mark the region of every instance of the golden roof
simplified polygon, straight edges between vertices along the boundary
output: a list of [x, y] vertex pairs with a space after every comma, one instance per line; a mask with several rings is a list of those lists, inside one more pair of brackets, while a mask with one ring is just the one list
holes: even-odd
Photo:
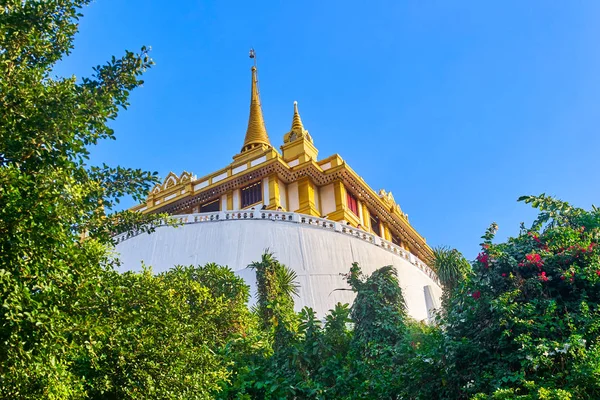
[[257, 69], [254, 65], [251, 69], [252, 71], [251, 98], [249, 119], [243, 147], [242, 148], [242, 152], [244, 152], [251, 149], [257, 145], [263, 144], [271, 146], [265, 126], [258, 89]]

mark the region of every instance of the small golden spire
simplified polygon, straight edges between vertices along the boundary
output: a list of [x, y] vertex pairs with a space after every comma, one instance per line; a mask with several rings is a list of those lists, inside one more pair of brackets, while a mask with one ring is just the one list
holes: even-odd
[[258, 88], [257, 70], [256, 66], [251, 67], [252, 74], [251, 95], [250, 112], [247, 130], [242, 151], [243, 152], [251, 149], [261, 144], [265, 144], [271, 146], [264, 122]]
[[298, 110], [297, 101], [294, 101], [294, 112], [292, 125], [291, 130], [292, 132], [296, 131], [300, 133], [304, 132], [304, 128]]
[[292, 124], [291, 129], [288, 133], [284, 135], [284, 143], [288, 143], [295, 140], [299, 138], [305, 137], [307, 139], [312, 143], [312, 138], [308, 132], [304, 127], [300, 116], [298, 110], [297, 101], [294, 101], [294, 111]]

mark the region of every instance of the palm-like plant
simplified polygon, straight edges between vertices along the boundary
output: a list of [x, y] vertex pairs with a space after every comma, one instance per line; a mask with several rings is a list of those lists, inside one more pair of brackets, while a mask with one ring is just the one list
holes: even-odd
[[285, 265], [277, 263], [278, 265], [275, 270], [277, 286], [279, 293], [283, 296], [289, 297], [290, 299], [294, 296], [299, 296], [299, 289], [300, 287], [297, 281], [298, 277], [296, 272]]
[[267, 248], [261, 258], [261, 262], [254, 262], [248, 267], [255, 270], [257, 281], [257, 310], [262, 320], [264, 327], [278, 324], [281, 319], [287, 320], [294, 313], [293, 308], [294, 305], [293, 296], [299, 296], [299, 286], [296, 272], [279, 262]]
[[441, 283], [445, 290], [452, 291], [457, 286], [460, 281], [464, 280], [471, 271], [471, 267], [469, 263], [465, 258], [458, 250], [443, 246], [434, 249], [434, 259], [433, 266], [436, 271]]

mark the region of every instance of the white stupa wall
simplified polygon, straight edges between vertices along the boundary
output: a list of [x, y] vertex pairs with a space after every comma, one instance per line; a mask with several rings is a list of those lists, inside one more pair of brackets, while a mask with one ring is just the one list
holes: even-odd
[[[352, 303], [354, 296], [352, 291], [335, 289], [350, 289], [341, 275], [347, 273], [353, 262], [358, 262], [363, 272], [368, 274], [385, 265], [393, 265], [397, 270], [410, 315], [417, 320], [429, 319], [431, 309], [439, 306], [441, 293], [439, 285], [421, 268], [414, 264], [416, 257], [407, 254], [399, 255], [370, 241], [381, 239], [368, 235], [369, 241], [357, 237], [358, 231], [353, 236], [344, 225], [328, 222], [330, 230], [318, 225], [317, 218], [314, 225], [299, 222], [299, 214], [293, 214], [294, 222], [289, 220], [253, 219], [231, 220], [207, 221], [186, 224], [178, 227], [160, 227], [152, 234], [144, 233], [121, 241], [116, 247], [122, 270], [141, 270], [142, 261], [157, 273], [165, 271], [176, 265], [203, 265], [210, 262], [229, 266], [251, 286], [253, 295], [255, 291], [255, 274], [247, 266], [254, 261], [258, 261], [267, 248], [275, 254], [276, 258], [297, 273], [300, 286], [300, 296], [294, 300], [297, 311], [306, 306], [312, 307], [322, 318], [337, 302]], [[287, 217], [281, 218], [292, 218], [292, 213], [286, 213]], [[192, 221], [192, 216], [188, 216], [188, 221]]]

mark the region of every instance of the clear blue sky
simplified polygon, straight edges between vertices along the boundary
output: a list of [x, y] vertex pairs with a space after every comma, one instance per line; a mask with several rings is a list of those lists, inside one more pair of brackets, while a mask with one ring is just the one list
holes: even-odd
[[546, 192], [585, 208], [600, 203], [599, 153], [600, 145], [600, 1], [585, 1], [396, 1], [216, 2], [184, 1], [173, 3], [150, 0], [98, 0], [85, 9], [74, 53], [57, 67], [57, 74], [84, 76], [114, 55], [149, 44], [156, 66], [145, 75], [145, 85], [133, 93], [130, 106], [113, 125], [118, 138], [93, 150], [93, 161], [156, 170], [164, 177], [168, 172], [188, 170], [200, 176], [226, 166], [241, 147], [248, 118], [250, 72], [249, 47], [254, 47], [258, 53], [261, 95], [267, 128], [273, 144], [278, 148], [291, 123], [293, 101], [298, 100], [301, 116], [323, 158], [337, 152], [375, 189], [391, 190], [412, 223], [432, 246], [444, 244], [460, 249], [469, 259], [475, 258], [482, 233], [493, 220], [499, 223], [498, 240], [517, 233], [520, 221], [530, 223], [535, 215], [529, 206], [515, 202], [520, 195]]

